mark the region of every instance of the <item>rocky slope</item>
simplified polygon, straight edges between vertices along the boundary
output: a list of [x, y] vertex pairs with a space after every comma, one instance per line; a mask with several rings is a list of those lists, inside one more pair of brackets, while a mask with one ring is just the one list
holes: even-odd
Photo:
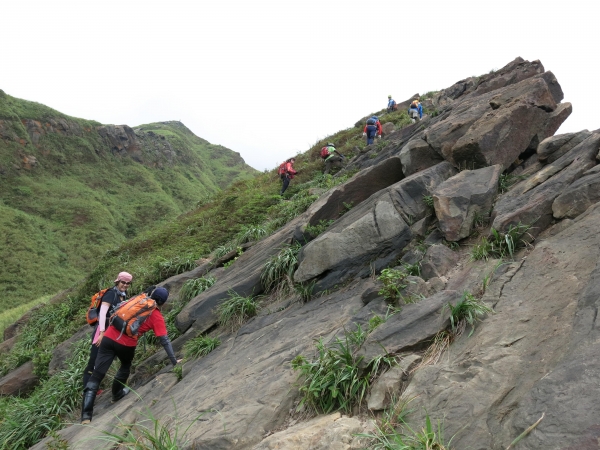
[[43, 105], [15, 98], [0, 91], [0, 231], [3, 235], [0, 247], [0, 264], [8, 270], [0, 279], [0, 288], [11, 293], [17, 302], [22, 303], [49, 293], [54, 293], [82, 278], [94, 267], [94, 257], [147, 229], [149, 225], [179, 215], [236, 180], [251, 176], [256, 171], [245, 164], [238, 153], [198, 138], [180, 122], [166, 122], [139, 126], [134, 129], [126, 125], [103, 125], [97, 122], [70, 117]]
[[[102, 431], [117, 431], [116, 415], [127, 424], [139, 420], [138, 411], [150, 411], [155, 417], [176, 422], [184, 430], [190, 422], [185, 449], [357, 449], [369, 444], [354, 435], [373, 428], [369, 412], [356, 410], [354, 417], [342, 417], [338, 413], [305, 421], [293, 412], [299, 397], [290, 363], [297, 355], [312, 355], [317, 337], [331, 343], [335, 337], [387, 311], [387, 305], [372, 274], [404, 262], [421, 264], [421, 276], [411, 278], [422, 300], [407, 305], [372, 332], [357, 353], [367, 361], [379, 354], [395, 355], [401, 364], [376, 381], [366, 402], [374, 414], [387, 406], [392, 395], [412, 399], [412, 422], [419, 429], [425, 410], [435, 420], [443, 420], [447, 437], [454, 435], [452, 449], [506, 449], [517, 436], [543, 416], [534, 430], [519, 442], [518, 449], [597, 449], [600, 432], [597, 380], [600, 374], [596, 327], [599, 284], [597, 223], [600, 215], [596, 185], [600, 131], [553, 135], [571, 111], [556, 78], [537, 61], [529, 62], [518, 58], [499, 71], [461, 81], [437, 94], [430, 102], [440, 113], [397, 131], [388, 132], [382, 145], [373, 145], [350, 161], [345, 170], [359, 170], [349, 181], [324, 193], [307, 211], [270, 236], [247, 248], [231, 267], [213, 269], [206, 265], [163, 282], [176, 295], [183, 281], [210, 271], [218, 279], [215, 285], [189, 302], [176, 319], [184, 334], [173, 343], [178, 352], [190, 338], [208, 332], [220, 335], [224, 344], [204, 358], [186, 363], [181, 381], [167, 371], [148, 377], [149, 368], [166, 358], [161, 352], [141, 365], [131, 381], [140, 397], [130, 396], [113, 407], [100, 399], [92, 428], [71, 425], [58, 433], [74, 448], [87, 448]], [[303, 244], [294, 278], [298, 282], [315, 283], [314, 298], [305, 303], [294, 297], [266, 307], [232, 335], [218, 328], [216, 309], [232, 290], [244, 296], [263, 292], [260, 275], [265, 262], [285, 244], [295, 240]], [[446, 303], [455, 303], [466, 290], [495, 309], [473, 331], [457, 338], [436, 364], [418, 366], [436, 333], [450, 328]], [[471, 246], [493, 229], [504, 232], [521, 224], [530, 225], [527, 248], [502, 262], [495, 259], [472, 261]], [[312, 241], [305, 227], [330, 219], [336, 222]], [[500, 174], [512, 174], [518, 182], [505, 193], [498, 189]], [[490, 225], [484, 230], [476, 218], [488, 217]], [[48, 439], [32, 448], [44, 449]], [[423, 199], [433, 199], [433, 210]], [[349, 204], [355, 206], [340, 218]]]

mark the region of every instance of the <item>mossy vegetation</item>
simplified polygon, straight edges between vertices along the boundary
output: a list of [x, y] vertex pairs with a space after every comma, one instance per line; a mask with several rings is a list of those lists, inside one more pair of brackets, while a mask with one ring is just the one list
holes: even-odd
[[0, 264], [3, 268], [0, 283], [5, 295], [4, 306], [10, 308], [44, 295], [58, 292], [86, 276], [98, 263], [107, 250], [115, 247], [147, 230], [172, 219], [196, 206], [199, 200], [209, 198], [234, 181], [251, 177], [255, 171], [244, 164], [238, 154], [220, 146], [212, 145], [195, 135], [178, 121], [144, 125], [137, 128], [135, 137], [141, 145], [125, 149], [116, 148], [100, 123], [71, 117], [40, 104], [19, 99], [4, 94], [0, 100], [0, 203]]

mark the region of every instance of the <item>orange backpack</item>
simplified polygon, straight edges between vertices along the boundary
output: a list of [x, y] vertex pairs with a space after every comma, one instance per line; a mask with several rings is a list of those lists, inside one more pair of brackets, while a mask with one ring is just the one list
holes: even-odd
[[86, 312], [86, 320], [88, 324], [92, 326], [96, 324], [98, 321], [99, 312], [99, 308], [101, 304], [102, 298], [104, 295], [110, 288], [106, 288], [99, 291], [92, 296], [90, 306]]
[[139, 329], [141, 326], [157, 307], [156, 301], [152, 299], [144, 292], [124, 302], [118, 304], [110, 318], [110, 324], [119, 330], [121, 334], [125, 334], [131, 337], [137, 337]]

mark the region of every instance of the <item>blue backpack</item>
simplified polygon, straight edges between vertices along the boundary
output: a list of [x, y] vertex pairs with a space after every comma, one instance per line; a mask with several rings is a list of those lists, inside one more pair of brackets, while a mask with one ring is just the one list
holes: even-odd
[[376, 125], [378, 118], [376, 116], [372, 116], [374, 117], [369, 118], [366, 123], [368, 125]]

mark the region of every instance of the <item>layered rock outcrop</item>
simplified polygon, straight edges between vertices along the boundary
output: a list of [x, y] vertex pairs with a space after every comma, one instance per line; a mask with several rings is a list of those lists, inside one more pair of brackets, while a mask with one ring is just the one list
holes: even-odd
[[[372, 316], [388, 317], [357, 350], [363, 370], [375, 356], [396, 356], [402, 364], [382, 377], [365, 403], [374, 411], [388, 406], [392, 397], [412, 398], [410, 422], [420, 430], [427, 410], [434, 421], [441, 420], [454, 448], [506, 449], [514, 439], [545, 414], [535, 431], [519, 442], [519, 448], [597, 449], [599, 396], [594, 388], [600, 375], [600, 359], [596, 356], [600, 234], [596, 233], [600, 212], [600, 196], [596, 195], [600, 134], [587, 131], [552, 137], [571, 110], [555, 77], [539, 63], [517, 59], [495, 73], [463, 80], [429, 99], [440, 114], [388, 134], [376, 158], [359, 153], [346, 168], [361, 170], [347, 182], [323, 194], [308, 210], [272, 235], [247, 248], [231, 268], [218, 272], [217, 284], [190, 301], [177, 318], [177, 326], [186, 333], [173, 343], [177, 351], [190, 337], [209, 332], [218, 333], [216, 309], [233, 290], [243, 296], [263, 293], [260, 275], [266, 261], [283, 246], [297, 240], [303, 245], [293, 280], [316, 286], [311, 302], [291, 300], [266, 308], [234, 333], [220, 332], [223, 344], [206, 357], [186, 363], [182, 381], [163, 373], [149, 381], [142, 377], [133, 378], [141, 401], [131, 396], [111, 410], [102, 400], [92, 434], [115, 431], [114, 414], [124, 414], [125, 420], [134, 421], [135, 410], [150, 410], [155, 417], [176, 417], [183, 425], [196, 421], [187, 431], [185, 449], [232, 449], [361, 448], [355, 434], [374, 430], [370, 417], [355, 408], [354, 417], [324, 416], [305, 422], [294, 412], [298, 402], [297, 377], [290, 364], [297, 355], [311, 357], [315, 338], [327, 343], [360, 325], [365, 330]], [[448, 305], [455, 305], [467, 292], [494, 309], [469, 333], [460, 334], [436, 363], [418, 364], [437, 333], [451, 329]], [[542, 236], [512, 260], [472, 261], [471, 245], [494, 230], [503, 231], [520, 224], [530, 225], [529, 238]], [[421, 266], [421, 277], [413, 276], [414, 292], [426, 297], [391, 316], [374, 275], [404, 262]], [[74, 426], [59, 432], [75, 449], [89, 446], [90, 430]], [[305, 234], [306, 226], [330, 219], [338, 220], [314, 240]], [[500, 177], [519, 174], [520, 181], [502, 194], [497, 187]], [[474, 237], [475, 215], [490, 217], [491, 223], [479, 226]], [[182, 284], [176, 278], [166, 281], [175, 289]], [[165, 357], [157, 354], [151, 362], [158, 363]]]

